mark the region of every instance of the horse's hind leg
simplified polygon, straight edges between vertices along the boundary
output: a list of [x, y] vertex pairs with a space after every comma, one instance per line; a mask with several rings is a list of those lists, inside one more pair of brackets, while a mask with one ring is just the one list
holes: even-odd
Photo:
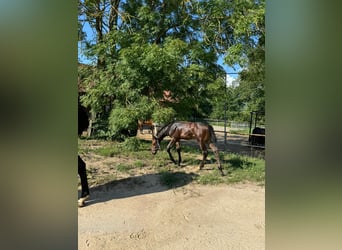
[[78, 201], [78, 204], [80, 207], [84, 206], [85, 200], [89, 198], [89, 190], [87, 178], [86, 171], [86, 165], [84, 161], [82, 160], [80, 156], [78, 156], [78, 173], [80, 177], [81, 181], [81, 197]]
[[207, 148], [204, 144], [200, 144], [200, 147], [202, 151], [202, 160], [200, 164], [200, 170], [203, 168], [208, 154]]
[[176, 143], [176, 148], [178, 155], [178, 166], [180, 166], [181, 160], [181, 152], [180, 143], [178, 140]]
[[220, 171], [222, 176], [224, 176], [223, 170], [220, 160], [219, 153], [218, 149], [215, 144], [211, 143], [210, 142], [209, 146], [214, 153], [218, 164], [218, 168]]

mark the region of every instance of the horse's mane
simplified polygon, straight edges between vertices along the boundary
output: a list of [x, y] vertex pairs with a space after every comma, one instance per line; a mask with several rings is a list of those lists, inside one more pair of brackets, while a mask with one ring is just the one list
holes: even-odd
[[174, 122], [171, 122], [171, 123], [164, 125], [157, 133], [156, 137], [160, 140], [161, 140], [165, 137], [166, 137], [168, 133], [171, 126], [171, 124], [172, 126]]

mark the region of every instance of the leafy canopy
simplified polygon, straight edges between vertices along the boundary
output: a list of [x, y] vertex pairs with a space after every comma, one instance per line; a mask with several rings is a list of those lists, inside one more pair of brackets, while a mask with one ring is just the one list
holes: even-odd
[[[264, 48], [265, 34], [264, 23], [265, 1], [184, 0], [78, 0], [79, 10], [78, 27], [80, 44], [85, 56], [94, 63], [80, 70], [79, 77], [86, 90], [81, 99], [92, 111], [96, 119], [94, 125], [99, 134], [112, 138], [132, 133], [136, 128], [137, 120], [153, 119], [158, 122], [165, 122], [175, 119], [188, 119], [194, 116], [216, 116], [222, 119], [224, 103], [228, 103], [229, 113], [238, 117], [243, 112], [264, 108]], [[223, 56], [226, 63], [232, 66], [239, 65], [243, 70], [239, 78], [241, 85], [233, 90], [225, 87], [225, 72], [217, 62], [219, 56]], [[86, 27], [93, 29], [93, 35], [89, 37], [89, 32], [85, 32]]]

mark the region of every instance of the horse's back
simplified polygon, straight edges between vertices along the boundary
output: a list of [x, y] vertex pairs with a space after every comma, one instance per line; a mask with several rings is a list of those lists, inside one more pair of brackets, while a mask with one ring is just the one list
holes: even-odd
[[169, 135], [172, 137], [180, 137], [180, 139], [197, 139], [200, 141], [207, 141], [207, 143], [214, 143], [217, 141], [215, 133], [213, 128], [211, 125], [201, 122], [194, 122], [183, 121], [179, 122], [175, 122], [171, 124], [170, 123], [169, 131]]

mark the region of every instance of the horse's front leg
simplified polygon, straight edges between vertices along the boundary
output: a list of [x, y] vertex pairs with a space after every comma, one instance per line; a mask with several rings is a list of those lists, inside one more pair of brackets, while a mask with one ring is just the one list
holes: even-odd
[[178, 140], [176, 143], [176, 148], [178, 155], [178, 166], [180, 166], [181, 162], [181, 152], [180, 143]]
[[171, 150], [174, 144], [175, 144], [175, 140], [173, 139], [172, 138], [167, 147], [167, 151], [169, 155], [171, 161], [175, 164], [177, 164], [171, 153]]

